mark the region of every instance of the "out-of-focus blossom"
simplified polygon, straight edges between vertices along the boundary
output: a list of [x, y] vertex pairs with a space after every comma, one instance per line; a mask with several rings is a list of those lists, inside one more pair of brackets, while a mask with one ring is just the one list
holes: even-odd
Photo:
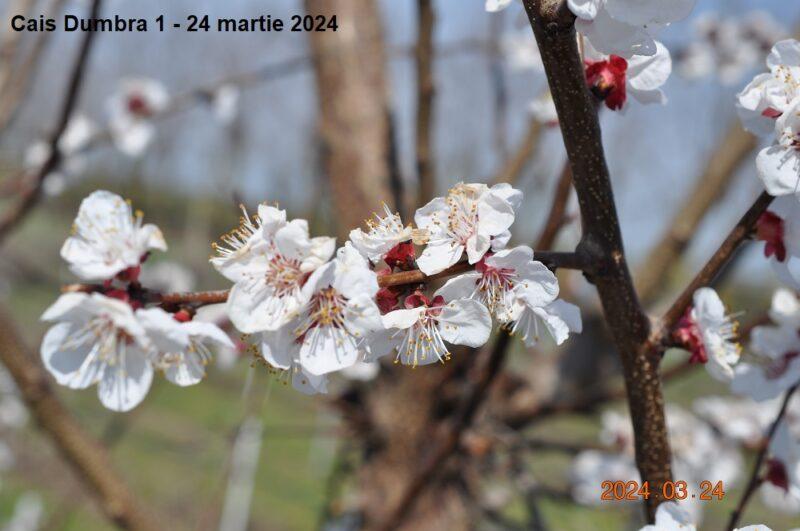
[[536, 98], [528, 105], [528, 109], [534, 119], [548, 127], [553, 127], [558, 126], [558, 115], [550, 91], [548, 90]]
[[695, 79], [715, 74], [724, 85], [734, 85], [767, 54], [773, 43], [786, 37], [786, 32], [769, 13], [762, 11], [753, 11], [740, 18], [723, 17], [717, 12], [707, 12], [700, 15], [694, 20], [694, 39], [678, 56], [679, 72], [688, 79]]
[[514, 0], [485, 0], [485, 10], [488, 12], [497, 12], [502, 10], [511, 5]]
[[214, 114], [217, 119], [222, 123], [226, 125], [231, 124], [238, 114], [239, 106], [239, 102], [241, 95], [240, 89], [234, 85], [226, 84], [220, 87], [213, 92], [211, 101]]
[[30, 492], [25, 492], [15, 501], [14, 510], [10, 520], [4, 524], [3, 531], [35, 531], [39, 529], [44, 515], [44, 507], [40, 496], [36, 493]]
[[342, 370], [341, 373], [346, 379], [365, 382], [374, 380], [380, 372], [380, 366], [378, 362], [371, 362], [359, 361], [353, 365]]
[[707, 421], [717, 430], [728, 439], [753, 447], [760, 442], [780, 408], [780, 400], [773, 400], [760, 402], [747, 398], [737, 398], [717, 396], [710, 396], [700, 398], [694, 401], [693, 408], [696, 413]]
[[106, 191], [95, 191], [81, 202], [80, 208], [73, 226], [73, 235], [67, 239], [61, 249], [61, 256], [68, 262], [73, 273], [86, 280], [108, 280], [119, 274], [126, 274], [133, 277], [138, 275], [140, 265], [151, 249], [165, 251], [167, 247], [162, 234], [158, 227], [152, 224], [142, 224], [143, 216], [141, 212], [133, 213], [130, 204], [117, 195]]
[[773, 296], [770, 315], [775, 324], [755, 327], [751, 334], [751, 350], [755, 357], [737, 365], [731, 387], [734, 393], [750, 396], [758, 401], [774, 398], [800, 381], [800, 335], [798, 331], [800, 324], [800, 302], [791, 291], [780, 289]]
[[784, 418], [778, 426], [769, 444], [769, 457], [766, 464], [767, 471], [765, 475], [766, 482], [783, 491], [783, 500], [773, 494], [775, 505], [783, 504], [785, 512], [790, 512], [796, 501], [800, 500], [800, 423], [796, 418], [793, 423], [789, 419]]
[[109, 101], [108, 106], [110, 118], [109, 123], [113, 139], [116, 146], [120, 151], [129, 156], [134, 157], [141, 155], [151, 142], [155, 132], [153, 118], [164, 111], [169, 104], [170, 99], [167, 91], [163, 84], [155, 80], [146, 78], [133, 78], [121, 81], [118, 91], [113, 94]]
[[689, 513], [685, 510], [676, 502], [669, 501], [660, 504], [656, 512], [655, 523], [641, 528], [640, 531], [695, 531], [696, 527]]
[[779, 280], [786, 285], [796, 290], [800, 290], [800, 204], [794, 196], [783, 196], [775, 199], [767, 211], [760, 216], [756, 224], [756, 239], [764, 242], [764, 253]]
[[11, 376], [4, 367], [0, 366], [0, 427], [16, 429], [24, 426], [28, 419], [28, 412], [25, 406], [22, 402], [19, 396], [19, 392]]
[[694, 293], [692, 306], [688, 308], [686, 314], [682, 317], [673, 333], [673, 338], [691, 353], [690, 362], [695, 363], [703, 363], [711, 376], [723, 382], [730, 382], [734, 374], [733, 366], [737, 363], [740, 357], [741, 348], [735, 341], [737, 325], [725, 312], [724, 305], [715, 291], [710, 288], [700, 288]]
[[532, 70], [544, 73], [544, 68], [540, 52], [535, 39], [529, 30], [506, 35], [501, 42], [501, 48], [505, 58], [512, 70]]
[[98, 294], [69, 293], [62, 296], [41, 315], [43, 320], [56, 323], [46, 333], [41, 346], [41, 354], [44, 365], [59, 384], [75, 389], [83, 389], [97, 383], [100, 401], [106, 407], [115, 411], [128, 411], [140, 403], [149, 391], [153, 375], [153, 370], [148, 357], [150, 343], [145, 330], [136, 318], [130, 305], [125, 302]]
[[193, 290], [196, 285], [196, 275], [187, 267], [177, 262], [167, 260], [148, 264], [148, 267], [143, 269], [139, 277], [140, 282], [149, 289], [164, 293], [175, 292], [187, 292]]
[[425, 232], [426, 247], [417, 261], [420, 270], [427, 274], [434, 274], [440, 272], [457, 263], [466, 252], [470, 264], [475, 264], [491, 249], [493, 238], [504, 236], [514, 221], [516, 211], [522, 199], [522, 193], [505, 183], [497, 184], [490, 188], [483, 184], [466, 184], [460, 183], [449, 190], [447, 196], [435, 198], [416, 212], [415, 221], [418, 228]]

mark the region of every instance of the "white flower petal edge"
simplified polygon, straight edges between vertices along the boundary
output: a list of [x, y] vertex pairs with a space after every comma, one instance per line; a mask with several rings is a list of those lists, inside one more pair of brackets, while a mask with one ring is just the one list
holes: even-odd
[[236, 328], [245, 333], [255, 333], [268, 330], [277, 330], [296, 317], [298, 311], [306, 301], [302, 289], [308, 275], [324, 264], [334, 252], [335, 239], [325, 237], [309, 238], [307, 221], [300, 219], [286, 221], [285, 211], [266, 205], [259, 205], [259, 215], [252, 220], [246, 215], [241, 219], [240, 227], [222, 238], [223, 244], [215, 247], [218, 255], [211, 260], [213, 266], [230, 280], [235, 282], [228, 299], [227, 305], [229, 316]]
[[777, 120], [775, 124], [777, 143], [760, 151], [756, 160], [758, 174], [767, 192], [774, 196], [797, 194], [800, 190], [800, 98], [796, 98], [793, 102]]
[[415, 308], [396, 310], [384, 315], [382, 319], [386, 331], [378, 336], [380, 345], [383, 350], [378, 355], [394, 352], [396, 361], [405, 365], [415, 366], [443, 362], [450, 358], [450, 352], [445, 342], [473, 347], [479, 347], [487, 342], [491, 332], [492, 322], [488, 309], [477, 301], [469, 299], [458, 299], [445, 303], [441, 294], [437, 291], [432, 302]]
[[164, 251], [168, 248], [161, 232], [156, 225], [142, 223], [142, 213], [133, 214], [130, 204], [119, 196], [107, 191], [100, 190], [92, 193], [82, 201], [73, 226], [73, 234], [66, 240], [61, 249], [61, 257], [67, 261], [72, 272], [85, 280], [97, 281], [110, 279], [127, 268], [138, 266], [146, 253], [152, 249]]
[[350, 240], [355, 248], [366, 258], [374, 264], [380, 262], [389, 251], [399, 244], [412, 240], [412, 226], [404, 226], [399, 214], [393, 213], [384, 203], [384, 216], [375, 214], [375, 220], [367, 220], [368, 232], [364, 232], [361, 228], [353, 229], [349, 234]]
[[415, 221], [418, 228], [428, 233], [427, 246], [417, 261], [420, 270], [427, 274], [436, 274], [456, 264], [466, 252], [470, 264], [477, 263], [492, 246], [492, 238], [503, 236], [513, 223], [516, 209], [521, 202], [522, 194], [505, 183], [496, 185], [490, 188], [482, 184], [465, 184], [461, 183], [450, 189], [446, 198], [436, 198], [418, 210], [415, 215]]
[[154, 373], [148, 357], [150, 342], [129, 305], [121, 301], [98, 294], [63, 294], [42, 316], [43, 320], [58, 323], [49, 329], [42, 342], [41, 353], [43, 363], [59, 384], [75, 389], [82, 389], [98, 382], [98, 395], [104, 406], [115, 411], [128, 411], [140, 403], [149, 389]]
[[692, 521], [688, 512], [681, 507], [675, 502], [664, 502], [658, 508], [656, 514], [655, 524], [642, 527], [639, 531], [674, 531], [678, 530], [687, 531], [696, 531], [696, 526]]
[[485, 0], [485, 10], [491, 13], [498, 12], [508, 7], [514, 0]]
[[212, 343], [222, 347], [234, 348], [233, 342], [221, 329], [212, 323], [192, 321], [183, 323], [176, 320], [173, 315], [159, 308], [139, 309], [135, 315], [146, 331], [153, 346], [151, 356], [155, 368], [162, 370], [169, 381], [180, 386], [187, 386], [199, 383], [205, 377], [205, 366], [213, 357], [206, 343]]

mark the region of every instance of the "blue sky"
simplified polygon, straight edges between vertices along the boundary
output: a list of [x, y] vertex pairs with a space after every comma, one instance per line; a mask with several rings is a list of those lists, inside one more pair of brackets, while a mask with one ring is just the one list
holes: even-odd
[[[217, 125], [205, 110], [193, 111], [164, 122], [157, 144], [141, 162], [128, 161], [109, 150], [95, 156], [92, 167], [125, 177], [135, 172], [193, 190], [215, 190], [231, 178], [253, 201], [274, 200], [300, 211], [311, 207], [316, 199], [306, 193], [317, 169], [314, 153], [315, 95], [310, 72], [247, 91], [241, 100], [247, 116], [242, 123], [245, 143], [232, 152], [231, 132]], [[617, 192], [627, 246], [633, 258], [642, 256], [684, 197], [720, 134], [735, 117], [733, 102], [737, 87], [723, 88], [712, 81], [688, 82], [674, 75], [665, 88], [670, 100], [668, 106], [632, 106], [627, 114], [603, 116], [605, 142]], [[80, 108], [100, 121], [105, 117], [104, 101], [120, 77], [145, 75], [161, 79], [174, 91], [180, 91], [232, 74], [305, 53], [305, 36], [297, 34], [194, 34], [152, 31], [147, 34], [101, 34], [90, 65], [89, 81]], [[483, 179], [492, 174], [501, 159], [492, 142], [494, 115], [488, 64], [483, 56], [472, 52], [437, 61], [438, 96], [436, 141], [439, 173], [443, 183]], [[46, 64], [11, 138], [0, 144], [0, 156], [19, 161], [21, 148], [50, 126], [58, 93], [77, 40], [75, 34], [56, 34]], [[175, 0], [170, 2], [107, 0], [105, 13], [154, 18], [167, 8], [166, 17], [180, 19], [191, 13], [233, 17], [269, 14], [286, 18], [302, 10], [302, 2], [287, 0], [260, 2], [247, 0], [215, 1]], [[549, 192], [549, 174], [561, 166], [563, 155], [559, 137], [554, 133], [543, 145], [538, 160], [521, 183], [528, 197], [520, 223], [520, 239], [535, 235]], [[399, 136], [405, 176], [413, 177], [414, 64], [407, 58], [392, 59], [390, 92], [400, 126]], [[483, 0], [440, 0], [436, 38], [439, 43], [487, 35], [490, 15], [483, 12]], [[746, 165], [735, 189], [704, 227], [696, 255], [703, 256], [758, 191], [753, 165]], [[508, 139], [513, 147], [526, 126], [526, 103], [542, 89], [542, 75], [509, 73]], [[800, 20], [800, 3], [777, 0], [700, 0], [695, 14], [714, 9], [733, 15], [757, 8], [767, 10], [789, 25]], [[382, 4], [390, 47], [414, 42], [414, 0], [384, 0]], [[666, 29], [661, 38], [672, 49], [679, 47], [691, 30], [689, 20]], [[520, 7], [516, 6], [503, 15], [506, 27], [524, 29]], [[84, 4], [75, 1], [69, 9], [78, 13]]]

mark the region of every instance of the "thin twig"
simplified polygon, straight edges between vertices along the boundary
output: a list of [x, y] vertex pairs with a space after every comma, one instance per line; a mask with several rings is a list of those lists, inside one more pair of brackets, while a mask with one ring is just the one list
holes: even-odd
[[43, 430], [63, 456], [89, 488], [106, 517], [122, 528], [138, 530], [152, 530], [169, 527], [155, 524], [151, 509], [145, 512], [124, 481], [117, 474], [112, 466], [106, 449], [95, 439], [85, 432], [57, 397], [42, 368], [33, 361], [33, 357], [24, 344], [5, 309], [0, 308], [0, 360], [14, 380], [20, 392], [21, 397]]
[[572, 188], [572, 172], [569, 164], [565, 163], [555, 189], [549, 212], [542, 230], [533, 248], [541, 250], [547, 250], [551, 249], [557, 236], [567, 220], [566, 212], [567, 206]]
[[790, 401], [798, 386], [795, 386], [787, 391], [780, 409], [766, 436], [766, 440], [758, 453], [747, 485], [740, 501], [732, 513], [726, 529], [732, 531], [736, 528], [741, 517], [751, 497], [762, 483], [763, 479], [760, 475], [760, 471], [769, 448], [769, 444], [776, 432], [778, 427], [786, 412]]
[[540, 121], [532, 117], [529, 120], [528, 128], [524, 137], [514, 152], [506, 160], [501, 168], [492, 179], [493, 184], [503, 183], [503, 182], [515, 185], [518, 181], [529, 160], [530, 160], [536, 149], [543, 127]]
[[435, 167], [433, 157], [433, 150], [434, 108], [435, 86], [433, 69], [434, 61], [434, 44], [433, 40], [436, 18], [432, 0], [418, 0], [417, 5], [418, 34], [415, 52], [416, 56], [417, 91], [416, 130], [416, 161], [418, 184], [417, 207], [424, 205], [435, 196], [436, 188]]
[[[88, 61], [89, 54], [97, 32], [87, 30], [83, 35], [79, 50], [70, 77], [66, 93], [58, 117], [55, 129], [48, 143], [50, 151], [47, 159], [37, 171], [29, 189], [22, 191], [19, 199], [0, 220], [0, 244], [4, 240], [15, 226], [22, 221], [39, 199], [46, 179], [50, 173], [58, 169], [62, 158], [59, 142], [66, 128], [78, 99]], [[100, 12], [101, 0], [93, 0], [89, 14], [90, 18], [97, 18]]]
[[756, 200], [733, 228], [720, 246], [697, 275], [677, 298], [661, 319], [659, 327], [654, 331], [651, 343], [656, 346], [667, 336], [691, 303], [695, 291], [699, 288], [710, 284], [725, 266], [742, 243], [749, 239], [758, 219], [767, 209], [774, 198], [764, 191]]

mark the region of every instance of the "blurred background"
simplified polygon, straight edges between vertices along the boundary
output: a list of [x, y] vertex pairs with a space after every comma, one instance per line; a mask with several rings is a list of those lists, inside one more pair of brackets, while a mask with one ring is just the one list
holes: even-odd
[[[76, 108], [102, 131], [109, 126], [109, 101], [125, 78], [151, 78], [163, 83], [176, 106], [154, 121], [153, 138], [145, 150], [130, 157], [105, 138], [79, 150], [80, 164], [54, 176], [37, 208], [10, 236], [0, 251], [0, 296], [34, 353], [46, 327], [38, 318], [57, 295], [60, 285], [75, 281], [58, 255], [82, 197], [100, 187], [123, 195], [164, 231], [170, 249], [149, 259], [144, 282], [177, 290], [224, 288], [228, 283], [209, 266], [210, 243], [237, 224], [240, 202], [252, 210], [260, 201], [277, 202], [293, 217], [308, 218], [313, 235], [341, 234], [351, 227], [336, 213], [353, 207], [357, 221], [380, 204], [350, 206], [341, 191], [360, 187], [363, 197], [400, 198], [407, 213], [417, 198], [417, 66], [418, 4], [415, 0], [337, 1], [340, 26], [367, 24], [371, 12], [379, 17], [340, 42], [308, 33], [157, 32], [154, 17], [183, 21], [191, 14], [215, 17], [289, 16], [303, 13], [315, 1], [105, 1], [101, 14], [150, 19], [148, 33], [98, 33]], [[336, 380], [329, 398], [303, 396], [241, 352], [222, 352], [203, 384], [181, 389], [158, 378], [145, 402], [130, 414], [114, 414], [101, 408], [94, 391], [57, 390], [84, 427], [108, 445], [116, 467], [148, 505], [171, 522], [170, 529], [356, 529], [364, 487], [365, 435], [354, 427], [348, 402], [369, 393], [370, 382]], [[793, 33], [800, 16], [800, 4], [776, 0], [700, 0], [690, 20], [668, 27], [660, 37], [673, 54], [674, 72], [665, 87], [667, 106], [630, 104], [625, 113], [602, 112], [604, 139], [632, 270], [646, 272], [649, 254], [691, 193], [698, 178], [736, 120], [734, 95], [759, 71], [772, 43]], [[546, 90], [545, 76], [528, 50], [534, 41], [520, 4], [496, 14], [485, 13], [482, 0], [436, 0], [433, 57], [432, 173], [437, 194], [458, 182], [491, 182], [526, 141], [534, 122], [528, 105]], [[597, 447], [601, 416], [595, 412], [552, 417], [525, 430], [525, 438], [570, 441], [572, 448], [528, 448], [521, 463], [496, 465], [510, 456], [492, 447], [492, 457], [467, 449], [474, 466], [460, 471], [463, 488], [480, 500], [479, 529], [639, 529], [641, 518], [639, 505], [587, 504], [574, 499], [574, 459], [582, 450]], [[58, 32], [17, 34], [15, 63], [0, 95], [0, 182], [4, 209], [14, 200], [16, 175], [35, 164], [35, 145], [52, 132], [81, 34]], [[111, 529], [83, 487], [22, 410], [2, 429], [0, 522], [18, 522], [16, 529]], [[601, 378], [616, 381], [617, 366], [598, 321], [593, 289], [578, 275], [563, 275], [564, 297], [582, 306], [587, 329], [566, 354], [547, 345], [531, 353], [515, 343], [507, 369], [533, 387], [532, 399], [572, 393]], [[350, 54], [366, 38], [364, 49], [383, 50], [377, 58], [355, 60], [368, 80], [355, 79], [349, 102], [368, 116], [373, 102], [356, 91], [373, 83], [386, 112], [382, 133], [391, 138], [386, 182], [363, 183], [361, 162], [354, 164], [350, 183], [331, 139], [348, 127], [340, 109], [325, 100], [348, 87], [326, 87], [326, 68], [349, 68], [336, 53]], [[658, 310], [711, 252], [760, 191], [751, 152], [736, 169], [683, 252], [657, 282], [650, 308]], [[542, 228], [565, 157], [558, 129], [544, 124], [512, 180], [526, 195], [513, 230], [516, 243], [532, 243]], [[743, 322], [764, 312], [776, 283], [756, 244], [741, 254], [719, 288]], [[766, 46], [756, 54], [726, 50], [703, 63], [697, 43], [716, 43], [705, 28], [722, 20], [753, 22]], [[699, 397], [728, 393], [699, 370], [666, 383], [667, 400], [690, 411]], [[9, 39], [9, 20], [14, 10], [30, 4], [29, 13], [86, 14], [89, 3], [75, 0], [1, 1], [2, 39]], [[771, 509], [756, 500], [746, 519], [786, 530], [799, 514]], [[720, 528], [738, 496], [733, 483], [725, 500], [703, 505], [704, 528]], [[554, 248], [569, 250], [580, 234], [573, 200]], [[401, 428], [404, 411], [440, 398], [433, 390], [412, 402], [393, 404]], [[451, 507], [444, 500], [434, 522], [457, 529], [459, 518], [443, 524]], [[566, 375], [585, 356], [593, 357], [589, 374]], [[221, 86], [235, 94], [221, 111], [215, 98]], [[545, 484], [533, 501], [519, 483]], [[421, 495], [436, 507], [440, 493], [435, 487]], [[682, 363], [686, 354], [675, 352], [667, 363]], [[737, 467], [744, 470], [751, 455], [745, 450]], [[402, 474], [381, 488], [404, 485]], [[607, 407], [624, 413], [624, 403], [612, 402]], [[13, 383], [1, 391], [14, 399]], [[492, 424], [490, 410], [480, 421]]]

